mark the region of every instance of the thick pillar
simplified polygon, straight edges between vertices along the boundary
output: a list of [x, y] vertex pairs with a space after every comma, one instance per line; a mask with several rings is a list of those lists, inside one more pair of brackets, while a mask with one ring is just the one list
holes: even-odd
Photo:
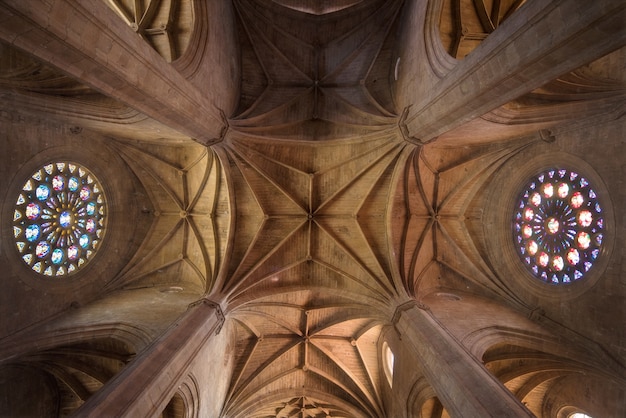
[[449, 333], [436, 320], [427, 308], [418, 306], [417, 302], [412, 301], [399, 306], [394, 316], [394, 324], [405, 344], [414, 351], [419, 360], [419, 367], [451, 417], [493, 417], [506, 418], [533, 417], [534, 415], [523, 405], [496, 378]]
[[117, 375], [107, 383], [76, 411], [74, 417], [156, 417], [165, 407], [187, 375], [198, 353], [207, 341], [220, 330], [225, 319], [219, 305], [206, 299], [202, 299], [190, 306], [186, 312], [168, 329], [164, 335], [152, 343]]
[[591, 1], [569, 0], [552, 0], [548, 1], [529, 1], [511, 16], [478, 47], [462, 60], [439, 82], [422, 95], [416, 93], [414, 104], [403, 117], [401, 124], [404, 134], [413, 141], [426, 142], [466, 122], [482, 115], [604, 55], [626, 45], [626, 3], [622, 0], [601, 0]]
[[57, 68], [108, 96], [118, 100], [154, 119], [206, 145], [220, 141], [225, 125], [219, 112], [205, 94], [181, 75], [116, 15], [108, 8], [103, 0], [50, 0], [44, 1], [5, 0], [0, 3], [0, 40], [18, 48]]

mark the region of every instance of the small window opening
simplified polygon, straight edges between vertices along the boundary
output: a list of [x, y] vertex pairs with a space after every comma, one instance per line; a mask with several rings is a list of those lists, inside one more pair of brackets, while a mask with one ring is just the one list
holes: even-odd
[[383, 369], [390, 387], [392, 387], [393, 382], [394, 360], [394, 355], [387, 342], [383, 343], [382, 351]]

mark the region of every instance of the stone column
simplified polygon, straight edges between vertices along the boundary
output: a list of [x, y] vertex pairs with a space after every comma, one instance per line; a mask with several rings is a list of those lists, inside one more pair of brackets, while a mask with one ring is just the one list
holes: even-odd
[[429, 310], [415, 301], [411, 301], [397, 307], [393, 322], [406, 346], [414, 351], [419, 361], [419, 367], [451, 417], [492, 417], [505, 418], [534, 417], [532, 413], [484, 367], [480, 361], [473, 356], [434, 318]]
[[189, 306], [186, 312], [159, 338], [149, 346], [81, 406], [74, 414], [78, 417], [156, 417], [165, 407], [187, 375], [198, 353], [207, 341], [220, 330], [225, 319], [219, 305], [206, 299], [202, 299]]
[[209, 98], [168, 63], [113, 12], [107, 6], [103, 0], [57, 0], [37, 1], [7, 0], [0, 2], [0, 40], [14, 46], [63, 71], [76, 79], [150, 117], [206, 145], [220, 141], [225, 129], [225, 122]]
[[416, 91], [414, 103], [403, 116], [400, 125], [404, 135], [413, 142], [427, 142], [446, 132], [513, 100], [561, 76], [626, 45], [626, 3], [622, 0], [601, 0], [591, 1], [569, 0], [552, 0], [548, 1], [530, 1], [525, 4], [483, 41], [481, 45], [461, 61], [435, 85], [422, 95]]

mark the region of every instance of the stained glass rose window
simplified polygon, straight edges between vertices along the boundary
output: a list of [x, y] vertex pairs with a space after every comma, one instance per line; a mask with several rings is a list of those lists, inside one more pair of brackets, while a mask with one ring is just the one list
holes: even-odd
[[581, 279], [593, 266], [601, 252], [604, 233], [604, 221], [602, 207], [595, 190], [586, 178], [576, 172], [564, 169], [550, 169], [537, 175], [530, 180], [518, 198], [513, 220], [515, 245], [522, 261], [533, 275], [543, 281], [554, 284], [565, 284]]
[[69, 162], [56, 162], [45, 165], [34, 173], [25, 183], [17, 199], [13, 217], [13, 232], [17, 248], [24, 262], [36, 272], [48, 276], [63, 276], [75, 273], [92, 259], [99, 246], [105, 231], [107, 209], [104, 193], [100, 184], [89, 170], [77, 164]]

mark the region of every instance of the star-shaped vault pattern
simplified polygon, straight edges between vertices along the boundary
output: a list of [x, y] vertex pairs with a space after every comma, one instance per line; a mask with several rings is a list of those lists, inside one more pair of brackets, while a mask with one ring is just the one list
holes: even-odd
[[[276, 3], [239, 0], [234, 3], [239, 17], [244, 66], [255, 69], [246, 73], [242, 86], [242, 97], [238, 114], [231, 122], [233, 127], [242, 132], [281, 138], [297, 138], [303, 140], [324, 140], [385, 130], [396, 122], [388, 87], [389, 67], [385, 64], [389, 54], [388, 36], [392, 32], [402, 1], [374, 1], [348, 10], [320, 16], [314, 20], [309, 19], [308, 14], [295, 10], [287, 10]], [[277, 9], [282, 9], [277, 16]]]
[[[153, 223], [147, 237], [134, 259], [112, 284], [118, 286], [122, 283], [128, 288], [148, 286], [176, 285], [202, 293], [211, 289], [217, 277], [220, 255], [223, 251], [229, 216], [228, 198], [220, 162], [209, 149], [194, 145], [178, 147], [152, 145], [149, 152], [132, 145], [121, 142], [116, 144], [123, 158], [135, 169], [135, 173], [142, 183], [154, 204], [154, 208], [142, 208], [143, 211], [153, 216]], [[178, 251], [172, 251], [173, 246]]]

